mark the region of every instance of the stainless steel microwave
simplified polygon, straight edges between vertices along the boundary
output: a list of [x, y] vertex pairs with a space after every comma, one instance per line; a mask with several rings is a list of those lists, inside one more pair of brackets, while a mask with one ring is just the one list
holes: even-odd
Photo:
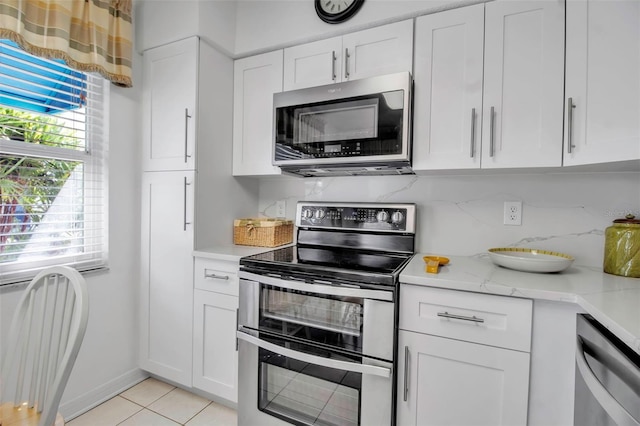
[[411, 174], [411, 113], [412, 79], [409, 72], [399, 73], [274, 94], [274, 123], [273, 164], [280, 167], [284, 172], [304, 176], [369, 175]]

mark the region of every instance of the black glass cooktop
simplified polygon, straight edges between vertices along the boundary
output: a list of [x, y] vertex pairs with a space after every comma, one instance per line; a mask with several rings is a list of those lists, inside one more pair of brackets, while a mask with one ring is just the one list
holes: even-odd
[[411, 259], [411, 254], [403, 253], [385, 253], [358, 249], [297, 246], [292, 246], [242, 258], [240, 262], [241, 269], [251, 272], [252, 268], [260, 271], [258, 272], [291, 276], [311, 280], [329, 280], [333, 279], [351, 281], [359, 283], [366, 283], [394, 285], [401, 268]]

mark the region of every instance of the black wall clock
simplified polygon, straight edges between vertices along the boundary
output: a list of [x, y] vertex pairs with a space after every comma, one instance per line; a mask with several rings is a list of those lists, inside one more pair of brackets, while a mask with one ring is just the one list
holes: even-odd
[[363, 4], [365, 0], [315, 0], [315, 9], [320, 19], [328, 23], [334, 24], [346, 21], [356, 14]]

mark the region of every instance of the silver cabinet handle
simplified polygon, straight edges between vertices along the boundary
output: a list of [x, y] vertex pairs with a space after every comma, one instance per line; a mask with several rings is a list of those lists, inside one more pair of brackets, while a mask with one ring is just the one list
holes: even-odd
[[345, 60], [344, 58], [345, 66], [345, 80], [348, 80], [350, 75], [349, 74], [349, 60], [350, 56], [349, 53], [348, 48], [345, 48]]
[[190, 159], [191, 155], [188, 154], [188, 124], [189, 118], [193, 117], [188, 113], [188, 108], [185, 108], [185, 138], [184, 158], [184, 162], [187, 163], [189, 157]]
[[184, 204], [183, 202], [184, 211], [183, 209], [184, 215], [183, 226], [183, 230], [186, 231], [187, 227], [187, 225], [189, 225], [192, 223], [187, 221], [187, 187], [192, 184], [187, 182], [187, 178], [185, 175], [184, 180]]
[[484, 319], [474, 316], [468, 317], [470, 316], [463, 316], [459, 315], [451, 314], [445, 311], [446, 312], [438, 312], [437, 315], [439, 317], [454, 319], [469, 321], [479, 323], [483, 323]]
[[336, 72], [336, 52], [334, 51], [332, 51], [332, 79], [335, 83], [337, 77]]
[[204, 272], [204, 278], [208, 278], [222, 280], [229, 280], [229, 276], [225, 275], [218, 275], [214, 273], [207, 269], [205, 269]]
[[471, 115], [471, 128], [470, 149], [470, 157], [474, 159], [475, 151], [475, 142], [476, 112], [475, 108], [472, 108]]
[[567, 151], [570, 155], [572, 153], [572, 149], [576, 146], [573, 143], [573, 110], [576, 106], [573, 103], [573, 99], [569, 96], [567, 104], [567, 130], [568, 128], [567, 137]]
[[308, 354], [283, 347], [250, 335], [242, 331], [238, 330], [236, 333], [236, 337], [249, 343], [283, 356], [316, 365], [324, 367], [363, 374], [373, 375], [387, 378], [391, 378], [391, 369], [383, 367], [336, 360]]
[[495, 142], [495, 133], [494, 129], [495, 125], [495, 111], [494, 107], [491, 107], [490, 112], [490, 149], [489, 156], [492, 157], [494, 156]]
[[618, 425], [623, 425], [638, 426], [640, 423], [612, 396], [597, 378], [589, 366], [585, 357], [582, 338], [578, 337], [576, 352], [576, 366], [579, 372], [591, 394], [604, 409], [614, 422]]
[[[239, 319], [239, 309], [236, 309], [236, 322], [235, 327], [236, 331], [238, 329]], [[238, 351], [239, 343], [237, 336], [236, 339], [236, 352]]]
[[403, 400], [406, 402], [408, 399], [408, 381], [409, 363], [409, 359], [410, 355], [409, 348], [408, 346], [405, 346], [405, 350], [404, 371], [404, 391]]

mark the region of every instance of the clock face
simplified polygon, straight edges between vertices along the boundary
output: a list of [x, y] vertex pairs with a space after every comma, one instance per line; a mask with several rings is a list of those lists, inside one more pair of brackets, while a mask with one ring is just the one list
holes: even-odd
[[364, 0], [315, 0], [315, 8], [319, 18], [328, 23], [336, 23], [343, 22], [352, 17], [360, 8], [364, 2]]

